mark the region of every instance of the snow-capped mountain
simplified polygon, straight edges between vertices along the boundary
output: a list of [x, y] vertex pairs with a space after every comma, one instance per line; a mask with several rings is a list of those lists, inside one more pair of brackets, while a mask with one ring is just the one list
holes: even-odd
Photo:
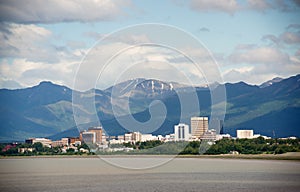
[[168, 95], [173, 94], [177, 91], [187, 91], [192, 88], [191, 87], [186, 85], [173, 82], [166, 82], [158, 80], [153, 79], [149, 79], [137, 78], [139, 79], [130, 80], [117, 84], [105, 90], [105, 92], [112, 94], [117, 97], [123, 98], [124, 97], [133, 97], [138, 98], [142, 97], [145, 98], [164, 97]]

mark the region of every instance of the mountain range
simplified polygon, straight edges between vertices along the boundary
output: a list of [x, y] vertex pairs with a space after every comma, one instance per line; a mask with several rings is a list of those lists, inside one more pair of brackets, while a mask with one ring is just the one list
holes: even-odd
[[[164, 103], [167, 114], [160, 127], [151, 133], [165, 135], [173, 132], [173, 125], [182, 122], [190, 124], [190, 116], [210, 116], [211, 108], [211, 99], [210, 90], [207, 86], [199, 87], [193, 87], [174, 82], [165, 82], [153, 79], [140, 79], [127, 80], [105, 90], [93, 89], [81, 92], [73, 90], [67, 87], [54, 84], [50, 82], [42, 82], [38, 85], [33, 87], [13, 90], [5, 89], [0, 89], [0, 141], [24, 141], [24, 139], [31, 137], [48, 137], [54, 139], [58, 139], [64, 137], [78, 136], [79, 130], [86, 129], [94, 123], [89, 121], [90, 112], [85, 105], [77, 104], [72, 103], [72, 94], [84, 99], [83, 100], [95, 99], [95, 105], [97, 116], [108, 135], [118, 135], [130, 131], [123, 128], [117, 120], [113, 111], [111, 97], [112, 93], [117, 98], [113, 105], [118, 114], [118, 118], [124, 119], [128, 118], [128, 111], [124, 103], [129, 101], [130, 112], [135, 120], [142, 122], [146, 122], [153, 117], [155, 122], [159, 122], [162, 118], [160, 115], [152, 117], [149, 111], [149, 105], [151, 105], [156, 101], [160, 101]], [[285, 79], [277, 78], [266, 82], [259, 86], [247, 84], [243, 82], [225, 84], [227, 98], [226, 105], [226, 113], [224, 123], [224, 132], [234, 136], [237, 129], [253, 129], [255, 133], [275, 137], [300, 136], [300, 75], [296, 75]], [[187, 115], [180, 119], [181, 110], [180, 105], [180, 100], [175, 90], [187, 96], [194, 91], [196, 92], [201, 109], [200, 113], [192, 107]], [[84, 124], [76, 125], [73, 114], [73, 107], [83, 120]]]

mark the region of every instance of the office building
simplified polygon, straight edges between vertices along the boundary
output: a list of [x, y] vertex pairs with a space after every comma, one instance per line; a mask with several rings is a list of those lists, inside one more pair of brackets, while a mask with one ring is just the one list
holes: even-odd
[[96, 133], [94, 132], [82, 132], [82, 139], [85, 143], [89, 144], [93, 143], [93, 145], [96, 141]]
[[124, 136], [124, 141], [127, 142], [132, 142], [132, 133], [125, 133]]
[[210, 140], [215, 141], [216, 139], [216, 130], [212, 129], [210, 129], [206, 131], [201, 138], [203, 140]]
[[208, 129], [208, 117], [192, 117], [191, 120], [191, 132], [193, 137], [195, 138], [199, 138], [200, 138], [200, 140], [203, 135]]
[[253, 130], [237, 130], [237, 138], [240, 139], [247, 139], [245, 138], [249, 139], [252, 139], [254, 135], [253, 134]]
[[133, 142], [137, 142], [141, 141], [141, 136], [143, 135], [139, 132], [133, 132], [132, 135], [132, 140]]
[[190, 136], [189, 130], [189, 126], [185, 124], [179, 124], [174, 126], [175, 141], [188, 141]]
[[44, 146], [49, 147], [51, 147], [52, 141], [50, 139], [42, 138], [32, 138], [25, 140], [25, 143], [32, 144], [38, 143], [42, 143], [43, 146], [46, 147]]
[[53, 141], [51, 145], [53, 147], [64, 146], [68, 146], [69, 144], [69, 139], [67, 138], [62, 138], [61, 140]]
[[103, 140], [102, 134], [103, 136], [103, 131], [102, 127], [92, 127], [88, 129], [88, 132], [92, 132], [95, 133], [95, 138], [96, 136], [95, 142], [99, 144], [101, 144]]

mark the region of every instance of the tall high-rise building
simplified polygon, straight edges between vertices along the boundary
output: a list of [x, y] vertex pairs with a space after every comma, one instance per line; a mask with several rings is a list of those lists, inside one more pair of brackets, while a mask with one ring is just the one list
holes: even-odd
[[88, 132], [92, 132], [95, 133], [96, 137], [95, 142], [98, 143], [102, 143], [102, 140], [103, 136], [102, 138], [103, 132], [103, 131], [102, 127], [92, 127], [88, 129]]
[[201, 137], [208, 129], [208, 117], [191, 117], [191, 130], [192, 136], [197, 138], [201, 138]]
[[179, 124], [174, 126], [175, 141], [188, 141], [190, 136], [189, 130], [189, 126], [185, 124], [181, 124], [181, 123]]

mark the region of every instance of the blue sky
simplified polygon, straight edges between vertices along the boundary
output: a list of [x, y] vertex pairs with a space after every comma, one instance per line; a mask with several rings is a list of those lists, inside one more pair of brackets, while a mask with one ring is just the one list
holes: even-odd
[[[74, 78], [76, 78], [76, 71], [82, 60], [98, 39], [110, 33], [129, 26], [146, 23], [154, 23], [170, 25], [185, 31], [198, 39], [213, 55], [218, 64], [224, 82], [233, 82], [244, 81], [251, 84], [259, 84], [275, 77], [287, 77], [300, 73], [300, 1], [283, 1], [253, 0], [244, 1], [228, 0], [196, 0], [184, 1], [180, 0], [158, 1], [148, 1], [128, 0], [124, 1], [104, 0], [95, 1], [91, 0], [82, 2], [77, 0], [64, 2], [58, 1], [45, 1], [41, 2], [34, 0], [21, 2], [13, 0], [0, 3], [0, 36], [1, 40], [0, 51], [0, 88], [13, 88], [33, 86], [44, 80], [73, 87]], [[104, 87], [114, 83], [114, 79], [108, 79]], [[162, 32], [161, 36], [169, 36]]]

